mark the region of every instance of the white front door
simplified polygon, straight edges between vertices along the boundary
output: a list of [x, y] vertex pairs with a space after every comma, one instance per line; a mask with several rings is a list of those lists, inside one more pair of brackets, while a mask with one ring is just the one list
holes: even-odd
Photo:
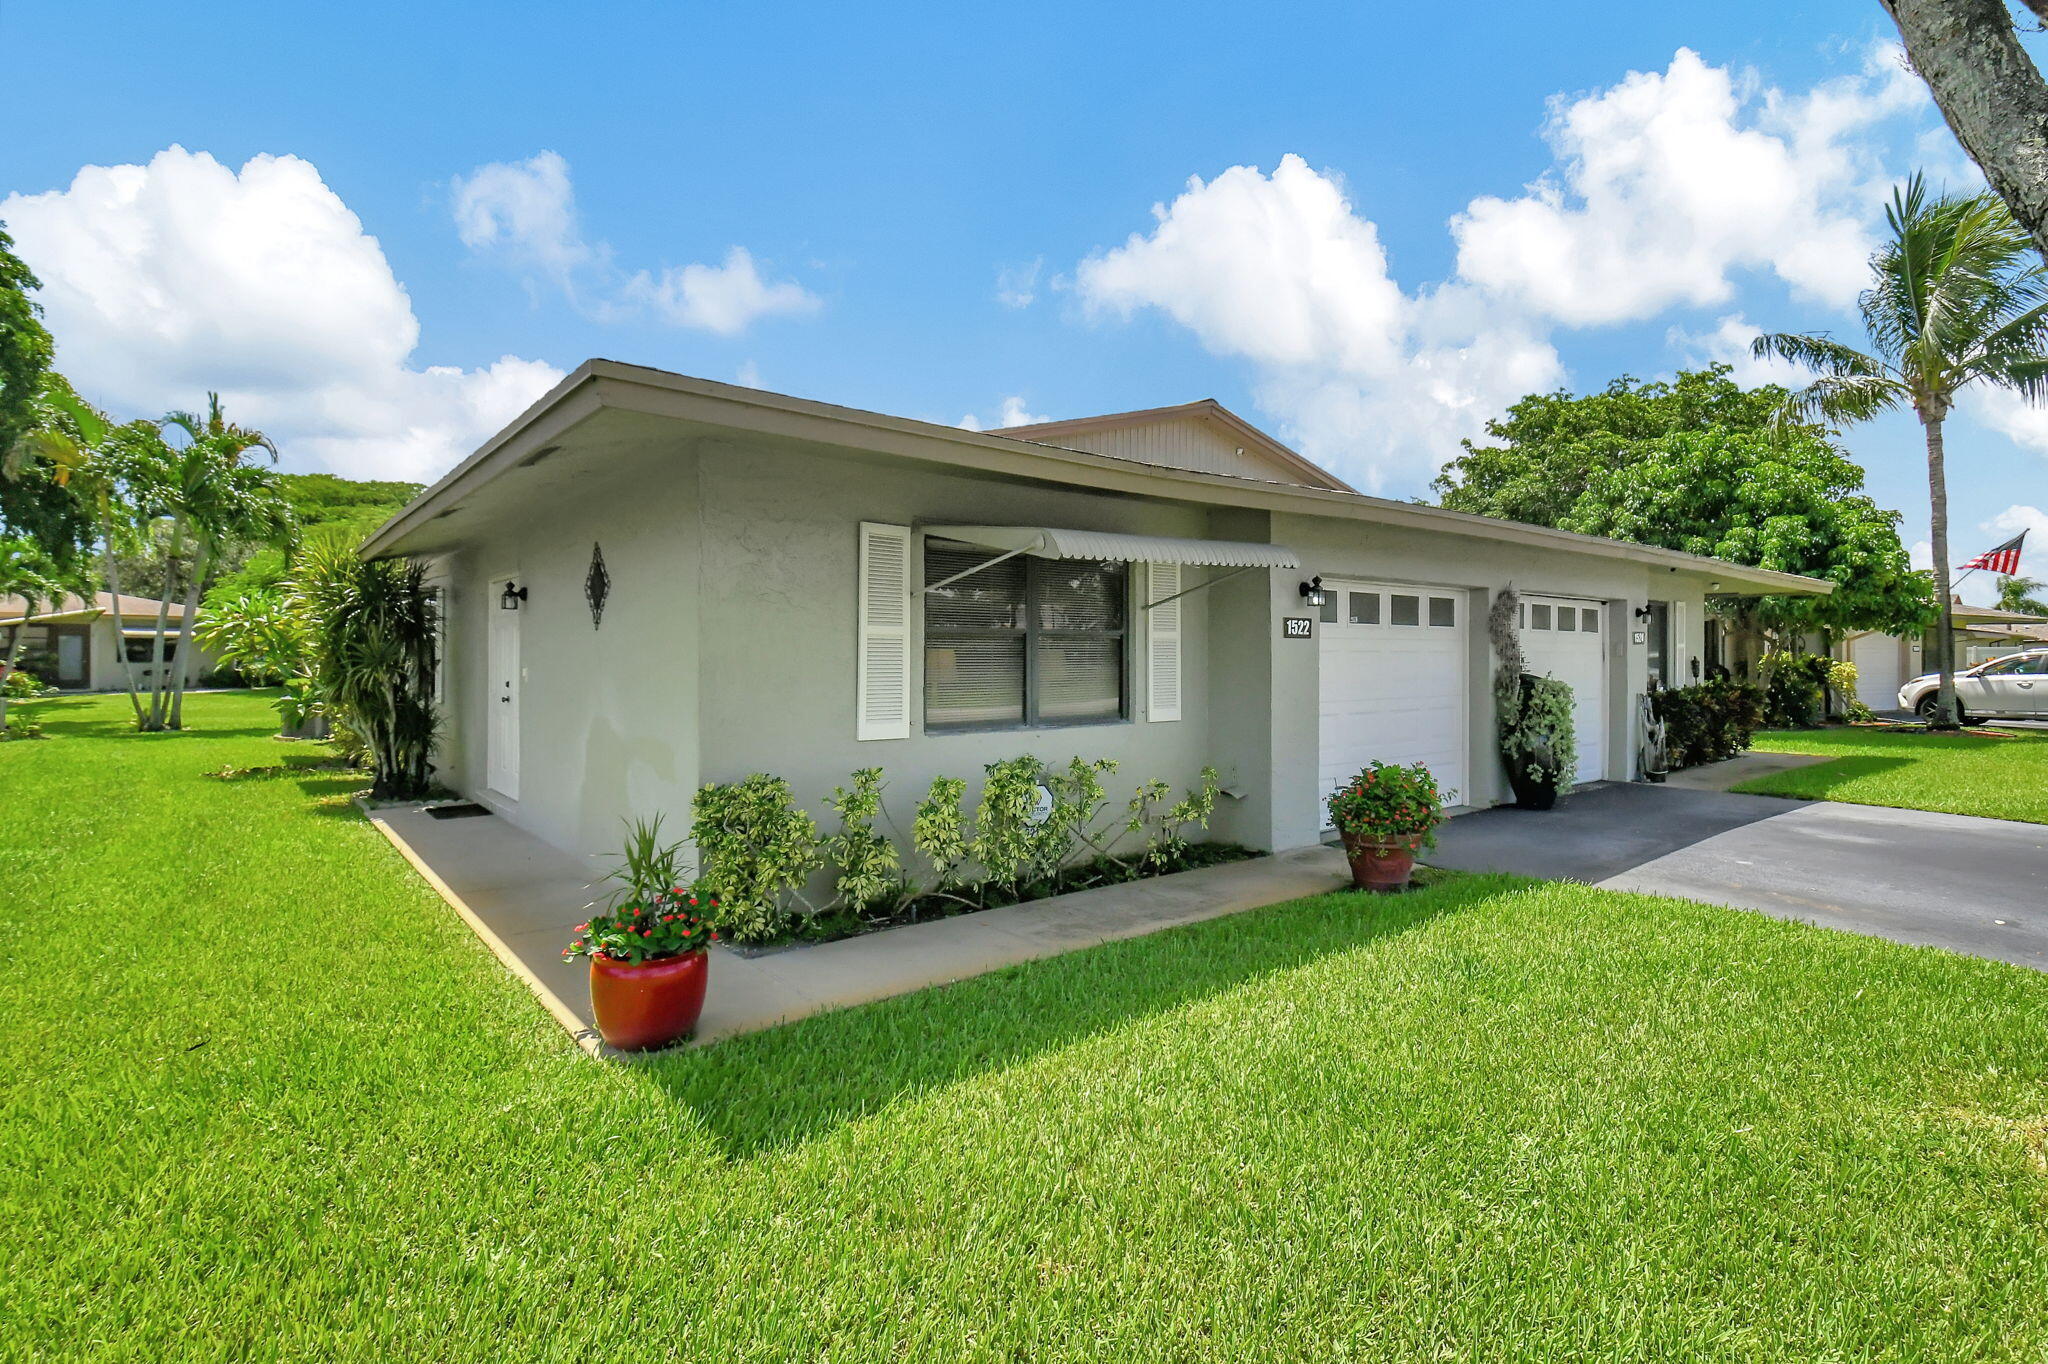
[[1857, 636], [1849, 643], [1849, 659], [1857, 670], [1856, 698], [1874, 711], [1898, 710], [1898, 694], [1902, 681], [1902, 642], [1895, 636], [1874, 633]]
[[498, 604], [510, 582], [500, 579], [492, 583], [486, 600], [491, 603], [488, 637], [488, 700], [486, 785], [498, 794], [514, 801], [518, 798], [520, 759], [519, 743], [520, 653], [520, 626], [523, 610], [506, 610]]
[[1447, 806], [1469, 802], [1468, 722], [1469, 710], [1467, 595], [1460, 591], [1388, 584], [1334, 581], [1317, 625], [1320, 679], [1319, 796], [1324, 798], [1374, 759], [1403, 764], [1424, 763], [1435, 776]]
[[1608, 724], [1606, 642], [1602, 603], [1589, 600], [1530, 595], [1523, 598], [1521, 641], [1526, 671], [1555, 678], [1573, 688], [1574, 734], [1577, 755], [1576, 782], [1598, 781], [1606, 775], [1605, 746]]
[[86, 640], [83, 634], [73, 631], [66, 631], [57, 638], [57, 670], [60, 681], [68, 685], [85, 685], [88, 680], [85, 653]]

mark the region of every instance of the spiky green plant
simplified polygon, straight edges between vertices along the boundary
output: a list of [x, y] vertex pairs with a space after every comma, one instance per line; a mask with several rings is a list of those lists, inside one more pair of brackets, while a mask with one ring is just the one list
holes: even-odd
[[330, 541], [308, 549], [296, 590], [312, 623], [314, 671], [321, 694], [336, 719], [361, 736], [375, 774], [371, 796], [380, 799], [418, 799], [429, 793], [432, 750], [438, 726], [433, 690], [437, 659], [437, 607], [426, 585], [423, 565], [408, 559], [364, 560], [345, 544]]

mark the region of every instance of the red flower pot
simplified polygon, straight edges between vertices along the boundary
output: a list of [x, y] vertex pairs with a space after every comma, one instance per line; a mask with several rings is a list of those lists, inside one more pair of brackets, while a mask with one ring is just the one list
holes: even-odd
[[677, 956], [633, 965], [596, 954], [590, 958], [590, 995], [598, 1030], [609, 1047], [628, 1051], [650, 1050], [666, 1046], [693, 1033], [701, 1014], [708, 981], [708, 952], [700, 950]]
[[1371, 836], [1342, 832], [1341, 836], [1350, 865], [1355, 886], [1360, 889], [1378, 892], [1392, 892], [1405, 888], [1411, 879], [1415, 853], [1422, 841], [1423, 835]]

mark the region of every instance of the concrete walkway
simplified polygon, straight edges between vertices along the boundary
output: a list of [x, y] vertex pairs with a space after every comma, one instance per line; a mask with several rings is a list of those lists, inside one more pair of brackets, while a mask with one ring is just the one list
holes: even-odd
[[[975, 976], [998, 968], [1341, 888], [1350, 881], [1340, 850], [1316, 848], [1073, 894], [751, 957], [714, 946], [707, 1001], [695, 1041], [710, 1042], [820, 1013]], [[371, 810], [370, 819], [589, 1052], [603, 1052], [590, 1011], [586, 962], [561, 960], [560, 952], [599, 895], [595, 887], [604, 869], [561, 852], [493, 815], [439, 821], [415, 806]]]
[[1967, 816], [1640, 784], [1602, 783], [1577, 791], [1546, 813], [1503, 808], [1467, 816], [1444, 826], [1432, 864], [1461, 870], [1511, 872], [1752, 909], [1779, 917], [2048, 970], [2048, 826]]
[[1832, 761], [1835, 755], [1764, 752], [1751, 751], [1720, 762], [1704, 764], [1669, 774], [1664, 784], [1677, 789], [1727, 791], [1741, 783], [1775, 773]]

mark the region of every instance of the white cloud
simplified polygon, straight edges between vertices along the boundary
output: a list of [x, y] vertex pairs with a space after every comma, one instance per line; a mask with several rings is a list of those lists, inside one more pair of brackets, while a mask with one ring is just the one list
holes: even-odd
[[1019, 309], [1028, 307], [1035, 301], [1039, 279], [1044, 263], [1042, 255], [1025, 264], [1001, 267], [997, 274], [996, 297], [1005, 306]]
[[1986, 523], [1986, 529], [2006, 532], [2008, 536], [2024, 531], [2029, 533], [2031, 542], [2038, 547], [2048, 547], [2048, 512], [2031, 505], [2013, 504]]
[[581, 228], [568, 162], [557, 153], [545, 150], [524, 161], [482, 165], [452, 182], [451, 206], [460, 240], [476, 254], [521, 271], [537, 273], [559, 286], [575, 305], [602, 321], [647, 312], [671, 324], [731, 337], [763, 317], [811, 313], [821, 306], [819, 298], [796, 282], [764, 280], [750, 251], [733, 245], [720, 266], [694, 263], [619, 277], [609, 244], [587, 241]]
[[1775, 384], [1794, 389], [1803, 387], [1815, 377], [1815, 372], [1803, 365], [1777, 357], [1757, 358], [1750, 348], [1762, 331], [1739, 313], [1721, 317], [1712, 331], [1690, 332], [1674, 327], [1667, 334], [1667, 343], [1690, 363], [1719, 362], [1731, 365], [1731, 379], [1747, 388]]
[[88, 395], [122, 413], [147, 415], [202, 405], [206, 391], [218, 390], [231, 417], [278, 438], [287, 454], [351, 476], [425, 479], [443, 471], [560, 380], [563, 372], [545, 363], [506, 355], [483, 369], [414, 365], [420, 326], [378, 243], [308, 162], [292, 156], [256, 156], [236, 172], [208, 155], [173, 146], [143, 165], [83, 167], [64, 190], [10, 195], [0, 206], [21, 254], [44, 282], [39, 296], [58, 344], [58, 365]]
[[957, 425], [963, 429], [971, 431], [996, 430], [1020, 426], [1040, 424], [1054, 419], [1047, 416], [1034, 414], [1029, 411], [1023, 398], [1017, 395], [1005, 397], [1001, 402], [998, 416], [990, 422], [984, 423], [973, 413], [966, 414]]
[[736, 373], [735, 382], [742, 386], [758, 389], [765, 388], [761, 370], [756, 362], [750, 359], [742, 362]]
[[750, 253], [744, 247], [732, 246], [721, 266], [694, 264], [664, 270], [657, 276], [642, 271], [627, 282], [621, 296], [646, 302], [657, 315], [673, 324], [705, 330], [724, 336], [736, 335], [761, 317], [809, 313], [821, 306], [818, 299], [795, 282], [768, 282], [761, 277]]
[[524, 162], [486, 164], [452, 181], [453, 210], [461, 242], [479, 253], [500, 253], [515, 262], [534, 266], [562, 280], [599, 254], [581, 235], [566, 161], [556, 152], [545, 150]]
[[2048, 454], [2048, 404], [2035, 404], [2010, 391], [1977, 383], [1964, 390], [1963, 405], [1975, 419], [2038, 454]]
[[[1153, 208], [1153, 227], [1080, 262], [1073, 287], [1088, 316], [1124, 318], [1154, 308], [1187, 328], [1210, 352], [1251, 362], [1257, 402], [1308, 455], [1373, 490], [1442, 463], [1517, 398], [1564, 381], [1552, 331], [1650, 317], [1670, 307], [1727, 301], [1739, 274], [1769, 272], [1802, 294], [1846, 306], [1861, 286], [1887, 176], [1879, 162], [1875, 125], [1930, 106], [1891, 48], [1876, 48], [1861, 71], [1794, 96], [1680, 49], [1664, 73], [1634, 73], [1608, 90], [1553, 102], [1547, 134], [1559, 166], [1517, 198], [1478, 197], [1450, 221], [1459, 267], [1451, 280], [1405, 289], [1395, 280], [1376, 228], [1335, 175], [1287, 154], [1270, 173], [1236, 165]], [[1744, 382], [1796, 380], [1794, 368], [1747, 358], [1755, 328], [1735, 312], [1702, 334], [1672, 328], [1671, 345], [1700, 357], [1728, 359]]]
[[1559, 165], [1517, 199], [1477, 198], [1452, 222], [1461, 277], [1565, 325], [1582, 326], [1646, 318], [1674, 305], [1710, 306], [1729, 299], [1737, 270], [1770, 271], [1799, 293], [1830, 305], [1846, 306], [1864, 284], [1883, 174], [1861, 134], [1878, 122], [1926, 107], [1920, 83], [1879, 48], [1862, 74], [1828, 81], [1800, 97], [1762, 86], [1749, 73], [1709, 65], [1689, 49], [1680, 49], [1664, 72], [1633, 72], [1608, 90], [1553, 103], [1545, 134]]
[[1155, 229], [1083, 261], [1076, 274], [1076, 292], [1090, 312], [1127, 317], [1142, 307], [1157, 308], [1189, 328], [1211, 352], [1251, 360], [1260, 371], [1256, 397], [1307, 455], [1373, 487], [1393, 469], [1436, 464], [1516, 396], [1558, 382], [1562, 370], [1549, 343], [1466, 287], [1455, 283], [1409, 298], [1393, 280], [1375, 226], [1355, 211], [1339, 180], [1288, 154], [1269, 176], [1252, 167], [1234, 167], [1205, 182], [1196, 177], [1173, 203], [1154, 207]]

